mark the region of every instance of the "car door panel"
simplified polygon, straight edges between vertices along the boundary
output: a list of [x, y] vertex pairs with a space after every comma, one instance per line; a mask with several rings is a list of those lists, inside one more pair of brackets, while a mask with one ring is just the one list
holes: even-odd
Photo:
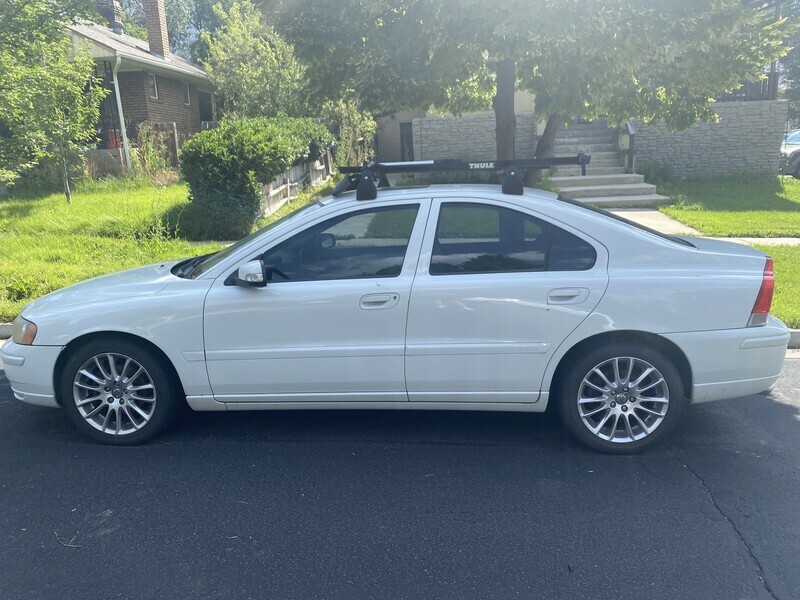
[[[352, 233], [340, 233], [340, 268], [350, 278], [313, 280], [332, 268], [334, 249], [316, 250], [314, 259], [299, 256], [305, 248], [288, 252], [282, 266], [291, 279], [269, 282], [263, 289], [223, 285], [224, 277], [220, 277], [211, 288], [206, 300], [204, 323], [207, 367], [215, 399], [224, 402], [252, 402], [342, 400], [366, 401], [407, 400], [404, 372], [404, 344], [408, 303], [429, 204], [401, 202], [400, 207], [419, 207], [404, 254], [396, 269], [392, 258], [389, 275], [381, 277], [359, 277], [367, 263], [380, 270], [385, 256], [397, 255], [386, 238], [376, 238], [379, 247], [365, 260], [353, 247]], [[307, 280], [294, 281], [293, 275]], [[273, 256], [268, 250], [263, 256]]]
[[[411, 401], [504, 402], [536, 402], [545, 368], [554, 351], [600, 301], [607, 285], [606, 252], [598, 243], [596, 261], [591, 269], [576, 271], [529, 271], [486, 273], [431, 274], [429, 264], [437, 264], [434, 252], [438, 211], [444, 200], [434, 204], [411, 295], [406, 344], [406, 374], [409, 397]], [[499, 256], [466, 263], [482, 268], [492, 264], [505, 266]], [[465, 250], [464, 244], [456, 239], [454, 246], [459, 253]], [[486, 252], [483, 242], [477, 241], [478, 252]], [[538, 247], [534, 239], [530, 248]]]

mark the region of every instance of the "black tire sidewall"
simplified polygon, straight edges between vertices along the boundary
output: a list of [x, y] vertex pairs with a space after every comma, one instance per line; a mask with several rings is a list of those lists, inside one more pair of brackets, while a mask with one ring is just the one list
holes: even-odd
[[[156, 355], [139, 344], [123, 339], [108, 338], [92, 340], [72, 351], [68, 357], [61, 372], [59, 386], [62, 403], [70, 419], [81, 432], [96, 441], [111, 445], [134, 445], [142, 443], [161, 432], [170, 422], [174, 416], [179, 405], [179, 391], [174, 377], [170, 370], [164, 367]], [[130, 357], [144, 367], [150, 376], [156, 389], [157, 401], [152, 417], [139, 431], [121, 436], [115, 436], [104, 433], [91, 426], [81, 415], [73, 399], [73, 380], [79, 368], [91, 357], [105, 353], [117, 353]]]
[[[677, 424], [687, 403], [680, 374], [670, 359], [659, 350], [636, 342], [614, 342], [590, 350], [578, 358], [562, 379], [557, 390], [558, 395], [557, 400], [558, 409], [563, 422], [572, 435], [585, 445], [601, 452], [613, 454], [631, 454], [643, 451], [661, 442]], [[665, 418], [656, 430], [641, 440], [626, 443], [610, 442], [595, 436], [584, 424], [578, 412], [577, 397], [579, 388], [583, 379], [592, 368], [609, 359], [622, 356], [639, 358], [653, 365], [664, 377], [669, 393], [670, 400]]]

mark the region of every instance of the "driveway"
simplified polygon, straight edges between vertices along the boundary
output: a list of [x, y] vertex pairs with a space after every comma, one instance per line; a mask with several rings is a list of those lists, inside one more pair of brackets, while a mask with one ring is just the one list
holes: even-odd
[[668, 445], [637, 457], [614, 457], [592, 453], [575, 444], [552, 416], [503, 413], [359, 412], [188, 414], [156, 441], [137, 448], [100, 447], [77, 436], [60, 411], [23, 405], [12, 399], [8, 383], [0, 372], [0, 563], [0, 598], [504, 598], [796, 598], [800, 589], [800, 527], [795, 500], [800, 496], [800, 359], [792, 358], [772, 397], [758, 396], [694, 407]]

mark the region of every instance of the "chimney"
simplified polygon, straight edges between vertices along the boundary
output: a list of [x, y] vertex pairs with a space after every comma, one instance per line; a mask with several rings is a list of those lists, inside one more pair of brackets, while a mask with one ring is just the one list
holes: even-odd
[[96, 3], [96, 10], [103, 18], [107, 24], [116, 34], [123, 34], [122, 13], [120, 3], [116, 0], [103, 0]]
[[145, 16], [149, 47], [151, 53], [161, 56], [168, 60], [170, 56], [169, 43], [164, 5], [164, 0], [144, 0], [143, 5]]

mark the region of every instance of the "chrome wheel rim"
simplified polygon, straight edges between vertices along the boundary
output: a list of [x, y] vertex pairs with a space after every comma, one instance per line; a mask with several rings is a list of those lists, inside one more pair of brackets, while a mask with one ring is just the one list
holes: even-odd
[[630, 443], [644, 438], [653, 433], [663, 422], [669, 408], [669, 388], [663, 376], [651, 363], [635, 357], [616, 357], [598, 364], [584, 377], [579, 387], [577, 402], [580, 418], [589, 431], [603, 440], [615, 443]]
[[103, 353], [89, 358], [78, 370], [73, 381], [73, 399], [80, 415], [93, 427], [103, 433], [116, 436], [129, 435], [142, 429], [151, 419], [154, 413], [157, 399], [156, 389], [151, 376], [142, 365], [130, 357], [117, 353]]

